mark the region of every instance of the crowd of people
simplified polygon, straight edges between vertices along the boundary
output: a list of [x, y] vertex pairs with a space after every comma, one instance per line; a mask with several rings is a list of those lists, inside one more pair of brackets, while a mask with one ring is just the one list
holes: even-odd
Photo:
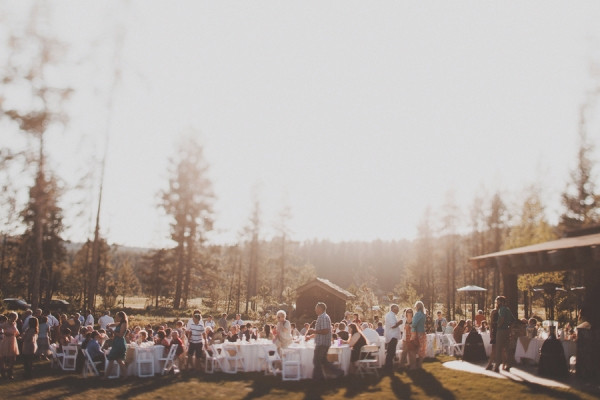
[[[127, 346], [133, 343], [139, 346], [162, 345], [166, 356], [172, 345], [176, 344], [175, 363], [179, 369], [200, 369], [204, 358], [215, 343], [246, 341], [266, 339], [274, 342], [279, 351], [288, 347], [295, 341], [314, 341], [314, 379], [322, 379], [326, 376], [341, 376], [341, 371], [333, 366], [327, 359], [328, 348], [335, 342], [348, 344], [351, 348], [351, 366], [359, 360], [361, 347], [373, 341], [366, 338], [367, 330], [373, 331], [385, 341], [386, 352], [384, 368], [387, 372], [392, 370], [399, 341], [403, 349], [399, 363], [401, 368], [421, 368], [426, 350], [428, 333], [452, 334], [457, 343], [462, 343], [464, 334], [489, 332], [492, 351], [487, 368], [498, 372], [501, 364], [506, 371], [511, 368], [510, 329], [518, 330], [517, 335], [535, 337], [540, 329], [536, 319], [519, 321], [513, 316], [503, 296], [499, 296], [489, 316], [489, 323], [481, 309], [474, 320], [447, 321], [439, 310], [434, 319], [421, 301], [401, 313], [398, 304], [392, 304], [389, 311], [380, 321], [377, 315], [370, 321], [362, 321], [359, 314], [346, 312], [342, 321], [332, 323], [325, 303], [319, 301], [315, 308], [316, 318], [312, 323], [306, 322], [301, 329], [287, 319], [286, 311], [281, 310], [276, 313], [276, 323], [259, 326], [251, 322], [243, 321], [239, 313], [230, 321], [224, 312], [215, 320], [212, 315], [204, 315], [196, 308], [187, 321], [179, 320], [172, 324], [137, 326], [131, 326], [124, 311], [117, 312], [114, 319], [107, 309], [97, 321], [90, 309], [84, 315], [78, 314], [53, 316], [51, 312], [38, 309], [34, 312], [28, 310], [20, 316], [14, 311], [0, 317], [0, 371], [3, 378], [14, 379], [13, 369], [17, 356], [21, 355], [24, 367], [24, 377], [31, 377], [33, 361], [37, 358], [48, 359], [51, 343], [59, 354], [64, 345], [79, 344], [94, 361], [98, 361], [101, 369], [107, 364], [105, 376], [109, 376], [117, 363], [122, 377], [128, 373], [125, 362]], [[567, 326], [564, 331], [571, 339], [576, 334]]]

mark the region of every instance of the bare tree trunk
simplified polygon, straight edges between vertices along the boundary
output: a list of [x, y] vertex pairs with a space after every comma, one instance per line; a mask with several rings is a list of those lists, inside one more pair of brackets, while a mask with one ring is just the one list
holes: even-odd
[[33, 228], [34, 241], [35, 245], [32, 260], [31, 277], [31, 304], [33, 309], [38, 308], [40, 300], [40, 281], [41, 265], [43, 261], [43, 247], [44, 215], [45, 209], [44, 205], [45, 199], [45, 179], [43, 170], [44, 166], [43, 143], [43, 135], [40, 133], [40, 142], [38, 171], [34, 188], [35, 194], [35, 212]]
[[182, 289], [184, 264], [184, 247], [183, 234], [181, 240], [179, 243], [177, 249], [177, 255], [178, 260], [176, 274], [176, 285], [173, 306], [175, 309], [179, 309], [181, 300], [182, 293]]

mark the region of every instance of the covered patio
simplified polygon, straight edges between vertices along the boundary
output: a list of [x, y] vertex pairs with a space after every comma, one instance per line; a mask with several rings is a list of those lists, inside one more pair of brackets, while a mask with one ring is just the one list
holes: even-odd
[[582, 270], [585, 282], [585, 290], [582, 308], [582, 313], [585, 319], [591, 326], [591, 340], [588, 348], [586, 343], [579, 343], [578, 353], [583, 352], [589, 352], [594, 355], [595, 363], [593, 367], [593, 377], [600, 377], [600, 227], [573, 232], [560, 239], [518, 248], [478, 256], [469, 259], [474, 269], [497, 269], [502, 276], [503, 294], [507, 297], [508, 305], [515, 315], [518, 315], [518, 296], [517, 279], [519, 274], [526, 274], [559, 271]]

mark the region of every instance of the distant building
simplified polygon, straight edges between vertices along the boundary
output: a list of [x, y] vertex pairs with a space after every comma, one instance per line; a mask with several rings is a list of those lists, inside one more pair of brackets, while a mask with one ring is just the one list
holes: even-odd
[[341, 321], [344, 317], [346, 309], [346, 301], [355, 298], [353, 294], [345, 290], [326, 279], [320, 278], [316, 278], [301, 286], [296, 289], [297, 298], [296, 303], [296, 315], [300, 316], [305, 315], [315, 315], [315, 306], [319, 301], [324, 302], [327, 306], [327, 312], [333, 322]]

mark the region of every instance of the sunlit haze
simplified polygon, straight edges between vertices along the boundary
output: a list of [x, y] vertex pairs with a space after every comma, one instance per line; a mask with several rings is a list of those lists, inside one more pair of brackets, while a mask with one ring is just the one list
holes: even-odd
[[[216, 230], [209, 238], [214, 243], [234, 242], [250, 216], [254, 195], [260, 200], [264, 236], [270, 237], [278, 214], [285, 205], [290, 207], [292, 239], [370, 240], [413, 239], [427, 205], [438, 213], [452, 190], [468, 224], [468, 209], [475, 197], [501, 191], [512, 208], [521, 201], [524, 187], [538, 183], [551, 221], [561, 212], [560, 198], [576, 160], [579, 109], [591, 90], [600, 86], [600, 1], [552, 2], [462, 1], [458, 2], [260, 1], [143, 1], [123, 2], [62, 1], [45, 3], [51, 17], [48, 29], [67, 43], [64, 68], [57, 71], [74, 90], [68, 109], [70, 120], [65, 129], [48, 134], [48, 154], [52, 166], [70, 187], [102, 158], [107, 128], [110, 136], [100, 228], [111, 242], [135, 246], [163, 246], [169, 241], [168, 221], [158, 207], [158, 191], [167, 187], [167, 167], [179, 135], [195, 132], [203, 143], [215, 192]], [[96, 167], [93, 190], [63, 197], [69, 227], [64, 237], [79, 242], [91, 236], [99, 177]], [[3, 28], [28, 19], [29, 2], [0, 2]], [[2, 124], [2, 146], [22, 147], [23, 135]], [[599, 143], [598, 105], [589, 117], [589, 139]], [[123, 74], [113, 90], [113, 111], [107, 109], [116, 61]], [[124, 39], [120, 57], [114, 58], [117, 31]]]

